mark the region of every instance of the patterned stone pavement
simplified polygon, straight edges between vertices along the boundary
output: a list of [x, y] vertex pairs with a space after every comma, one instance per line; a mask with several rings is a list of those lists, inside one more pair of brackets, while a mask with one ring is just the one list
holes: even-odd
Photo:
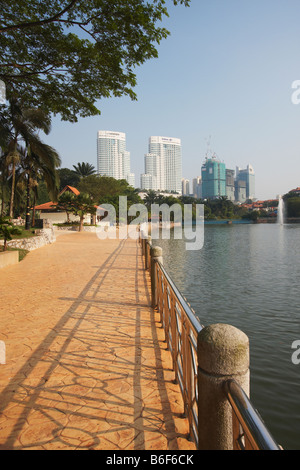
[[194, 444], [187, 439], [188, 428], [187, 421], [182, 415], [183, 407], [179, 386], [173, 383], [174, 375], [157, 312], [150, 308], [150, 279], [144, 269], [140, 246], [136, 240], [100, 240], [93, 233], [71, 233], [60, 235], [55, 243], [32, 252], [18, 265], [4, 268], [0, 271], [1, 309], [0, 339], [6, 343], [6, 365], [0, 365], [0, 449], [22, 449], [69, 450], [82, 449], [115, 450], [195, 450]]

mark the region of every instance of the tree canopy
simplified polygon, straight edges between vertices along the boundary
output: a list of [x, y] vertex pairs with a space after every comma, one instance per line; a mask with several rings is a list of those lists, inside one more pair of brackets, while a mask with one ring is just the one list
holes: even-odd
[[85, 214], [96, 214], [96, 207], [92, 198], [88, 194], [82, 193], [77, 195], [70, 193], [63, 193], [59, 198], [56, 208], [67, 212], [67, 216], [69, 220], [69, 214], [70, 212], [75, 215], [80, 217], [79, 231], [83, 231], [82, 230], [84, 219]]
[[113, 0], [43, 0], [15, 0], [11, 2], [0, 0], [0, 78], [5, 84], [8, 98], [15, 94], [22, 99], [25, 106], [43, 107], [46, 111], [61, 115], [61, 119], [76, 122], [79, 116], [83, 117], [100, 114], [96, 101], [102, 98], [127, 95], [132, 99], [137, 99], [133, 89], [136, 83], [135, 67], [158, 55], [156, 45], [170, 33], [160, 24], [164, 17], [168, 16], [167, 3], [189, 5], [190, 0]]
[[114, 204], [118, 204], [120, 195], [127, 196], [129, 203], [138, 203], [142, 201], [138, 195], [137, 190], [130, 186], [127, 181], [123, 179], [119, 180], [115, 179], [111, 177], [96, 175], [90, 175], [82, 178], [78, 186], [79, 191], [83, 192], [90, 195], [97, 204], [110, 203]]
[[285, 202], [286, 213], [287, 217], [296, 218], [300, 217], [300, 193], [294, 191], [290, 191], [290, 192], [284, 195], [283, 198]]
[[64, 189], [67, 185], [75, 187], [77, 187], [80, 181], [80, 176], [77, 174], [72, 170], [68, 168], [59, 168], [57, 171], [60, 183], [59, 189], [60, 191]]

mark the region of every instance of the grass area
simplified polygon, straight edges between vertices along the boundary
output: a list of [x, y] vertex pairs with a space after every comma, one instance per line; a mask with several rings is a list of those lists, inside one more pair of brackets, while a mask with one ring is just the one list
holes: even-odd
[[[26, 229], [22, 226], [14, 226], [14, 227], [19, 229], [20, 230], [20, 234], [15, 234], [13, 235], [13, 239], [17, 239], [30, 238], [36, 236], [35, 231], [37, 229], [33, 228], [32, 228], [28, 230], [24, 230]], [[4, 239], [0, 237], [0, 241]]]
[[29, 238], [35, 236], [36, 236], [34, 227], [29, 230], [24, 230], [26, 229], [22, 226], [17, 226], [17, 228], [22, 232], [18, 235], [13, 235], [13, 239], [18, 239]]
[[[30, 238], [36, 236], [35, 232], [35, 228], [31, 228], [30, 230], [25, 230], [25, 227], [21, 226], [14, 226], [20, 230], [20, 234], [15, 234], [12, 236], [12, 240], [19, 239]], [[7, 246], [7, 251], [19, 251], [19, 261], [22, 261], [29, 252], [30, 251], [26, 250]], [[3, 246], [4, 245], [0, 245], [0, 252], [4, 251]], [[0, 241], [4, 239], [0, 237]]]
[[[22, 249], [14, 248], [8, 246], [7, 249], [7, 251], [19, 251], [19, 261], [22, 261], [29, 252], [30, 251]], [[2, 252], [4, 251], [4, 247], [0, 245], [0, 252]]]

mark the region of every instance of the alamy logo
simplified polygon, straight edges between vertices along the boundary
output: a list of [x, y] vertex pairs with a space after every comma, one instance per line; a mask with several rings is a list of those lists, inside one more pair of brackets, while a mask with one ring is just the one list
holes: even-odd
[[6, 87], [5, 83], [1, 80], [0, 81], [0, 105], [2, 105], [6, 104]]
[[[170, 207], [166, 204], [152, 204], [150, 215], [147, 208], [144, 204], [133, 204], [128, 209], [126, 196], [119, 196], [119, 222], [121, 222], [117, 230], [117, 222], [116, 210], [114, 206], [110, 204], [103, 204], [97, 208], [97, 219], [102, 221], [97, 224], [97, 235], [99, 239], [104, 239], [108, 238], [113, 239], [117, 238], [122, 239], [128, 238], [136, 239], [140, 236], [147, 239], [149, 234], [153, 240], [160, 239], [160, 232], [163, 239], [170, 239], [172, 227], [174, 239], [185, 239], [186, 250], [198, 250], [202, 249], [204, 242], [204, 206], [201, 204], [185, 204], [183, 207], [179, 204], [174, 204]], [[135, 218], [127, 225], [128, 217]], [[136, 228], [140, 226], [140, 233]]]
[[296, 365], [299, 365], [300, 363], [300, 342], [299, 340], [295, 340], [292, 344], [291, 348], [296, 350], [295, 351], [292, 355], [292, 363]]
[[5, 343], [4, 341], [0, 341], [0, 363], [1, 365], [5, 365], [6, 363], [6, 348]]
[[296, 90], [292, 93], [291, 99], [292, 103], [296, 105], [300, 104], [300, 80], [295, 80], [292, 84], [291, 88]]

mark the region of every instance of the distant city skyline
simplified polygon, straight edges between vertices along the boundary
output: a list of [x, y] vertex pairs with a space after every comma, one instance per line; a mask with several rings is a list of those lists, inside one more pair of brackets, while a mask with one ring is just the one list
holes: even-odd
[[136, 184], [134, 175], [130, 170], [130, 153], [126, 148], [126, 134], [116, 130], [99, 130], [97, 134], [97, 174], [104, 176], [109, 176], [118, 179], [126, 179], [130, 185], [143, 191], [152, 190], [159, 192], [165, 192], [191, 196], [202, 199], [213, 199], [226, 196], [231, 202], [243, 203], [249, 200], [256, 200], [255, 193], [255, 174], [253, 166], [249, 163], [244, 170], [238, 166], [235, 170], [227, 168], [225, 163], [220, 161], [215, 154], [209, 154], [211, 148], [208, 148], [205, 159], [201, 167], [201, 176], [193, 178], [191, 186], [189, 179], [182, 177], [182, 161], [181, 140], [177, 138], [164, 136], [149, 136], [148, 151], [144, 156], [144, 172], [140, 176], [140, 184]]
[[191, 196], [202, 199], [213, 199], [225, 196], [232, 202], [243, 203], [249, 200], [257, 200], [255, 193], [255, 172], [253, 166], [249, 164], [243, 169], [237, 166], [236, 169], [227, 168], [226, 164], [222, 162], [214, 155], [207, 155], [201, 169], [201, 176], [194, 178], [191, 183], [189, 179], [182, 178], [182, 194]]
[[243, 2], [237, 0], [202, 2], [192, 0], [190, 8], [169, 6], [170, 17], [162, 23], [172, 34], [158, 46], [158, 59], [147, 62], [136, 70], [138, 85], [135, 90], [139, 101], [132, 101], [127, 97], [105, 99], [98, 103], [101, 110], [101, 116], [85, 118], [74, 124], [61, 122], [59, 117], [54, 118], [51, 133], [44, 140], [58, 150], [62, 160], [62, 167], [70, 167], [84, 160], [96, 166], [95, 135], [99, 129], [118, 129], [126, 134], [131, 161], [131, 170], [136, 176], [136, 186], [139, 182], [139, 175], [144, 172], [145, 143], [150, 135], [178, 136], [182, 145], [182, 177], [191, 181], [200, 175], [207, 148], [207, 141], [220, 160], [225, 162], [228, 168], [246, 168], [249, 162], [254, 166], [256, 175], [256, 187], [255, 194], [257, 199], [273, 199], [278, 195], [300, 186], [300, 104], [292, 98], [296, 91], [292, 86], [300, 77], [299, 55], [300, 31], [298, 20], [300, 13], [300, 2], [296, 0], [250, 0]]

